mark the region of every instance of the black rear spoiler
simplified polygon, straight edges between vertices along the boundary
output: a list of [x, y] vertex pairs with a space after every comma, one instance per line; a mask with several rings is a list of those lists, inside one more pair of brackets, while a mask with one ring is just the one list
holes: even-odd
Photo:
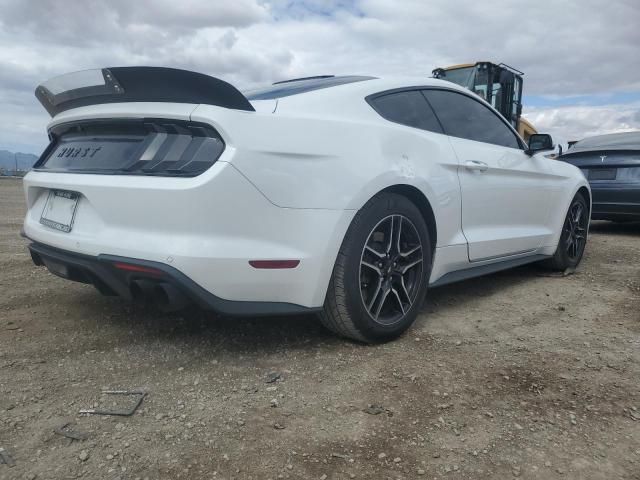
[[54, 116], [66, 110], [90, 105], [129, 102], [164, 102], [214, 105], [235, 110], [254, 111], [253, 107], [244, 95], [232, 85], [220, 79], [199, 73], [177, 69], [161, 67], [113, 67], [96, 70], [90, 70], [72, 73], [53, 78], [36, 88], [35, 95], [50, 115]]

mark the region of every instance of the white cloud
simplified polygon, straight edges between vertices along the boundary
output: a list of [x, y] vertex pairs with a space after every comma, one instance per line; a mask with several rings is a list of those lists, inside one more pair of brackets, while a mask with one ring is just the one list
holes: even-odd
[[[11, 99], [11, 108], [0, 110], [0, 147], [29, 141], [30, 132], [42, 132], [31, 139], [35, 151], [46, 143], [44, 128], [48, 118], [31, 94], [38, 83], [54, 75], [87, 68], [126, 65], [156, 65], [186, 68], [218, 76], [242, 88], [297, 76], [332, 73], [429, 75], [434, 67], [485, 59], [512, 64], [525, 72], [525, 94], [562, 97], [640, 91], [640, 55], [636, 52], [640, 41], [640, 4], [635, 0], [619, 0], [615, 6], [604, 0], [541, 1], [534, 5], [527, 1], [475, 0], [249, 0], [66, 0], [63, 10], [58, 0], [0, 0], [0, 99]], [[586, 133], [596, 129], [565, 116], [530, 109], [531, 115], [539, 115], [543, 125]], [[616, 129], [621, 118], [613, 108], [598, 113], [611, 115], [607, 121]]]
[[529, 109], [524, 116], [542, 133], [550, 133], [555, 136], [568, 140], [576, 140], [595, 135], [636, 130], [640, 130], [640, 103], [598, 106], [570, 106], [555, 108], [539, 108]]

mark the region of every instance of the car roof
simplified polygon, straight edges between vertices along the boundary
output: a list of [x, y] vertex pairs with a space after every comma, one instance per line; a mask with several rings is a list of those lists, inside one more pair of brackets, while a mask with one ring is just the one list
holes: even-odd
[[[394, 88], [417, 86], [442, 85], [443, 81], [450, 85], [456, 85], [450, 82], [425, 76], [387, 77], [382, 77], [363, 75], [320, 75], [309, 77], [305, 77], [279, 81], [265, 87], [249, 90], [242, 93], [251, 101], [276, 99], [296, 95], [300, 95], [323, 90], [330, 94], [337, 92], [333, 88], [349, 85], [349, 90], [377, 91]], [[343, 90], [339, 88], [338, 92]]]
[[[416, 87], [444, 87], [463, 92], [472, 97], [473, 93], [460, 86], [448, 81], [431, 78], [426, 76], [386, 77], [360, 76], [347, 76], [351, 78], [356, 78], [360, 80], [334, 84], [330, 86], [306, 90], [302, 92], [272, 99], [271, 101], [277, 101], [276, 113], [335, 115], [346, 117], [360, 117], [371, 113], [371, 109], [364, 100], [367, 96], [391, 90]], [[249, 97], [250, 101], [254, 104], [263, 100], [253, 100]], [[244, 93], [250, 96], [250, 91]], [[283, 84], [276, 84], [276, 88]]]
[[640, 131], [633, 131], [629, 132], [624, 132], [588, 137], [577, 142], [568, 152], [603, 150], [611, 149], [612, 150], [640, 150]]

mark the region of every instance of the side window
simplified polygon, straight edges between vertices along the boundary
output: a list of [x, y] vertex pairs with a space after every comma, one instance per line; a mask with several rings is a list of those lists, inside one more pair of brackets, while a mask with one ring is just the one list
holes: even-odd
[[388, 94], [376, 97], [370, 102], [374, 108], [381, 116], [390, 121], [413, 127], [438, 133], [443, 133], [442, 129], [433, 111], [421, 93], [417, 91], [406, 91]]
[[496, 114], [484, 105], [462, 94], [444, 90], [424, 90], [423, 92], [436, 113], [447, 135], [513, 148], [520, 149], [521, 146], [516, 136]]

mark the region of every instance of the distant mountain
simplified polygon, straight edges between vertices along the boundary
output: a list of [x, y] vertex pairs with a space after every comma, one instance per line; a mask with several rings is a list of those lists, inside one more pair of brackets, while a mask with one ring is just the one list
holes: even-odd
[[38, 160], [38, 156], [31, 154], [18, 152], [16, 153], [5, 150], [0, 150], [0, 175], [13, 174], [16, 168], [16, 159], [18, 171], [26, 171], [30, 170], [34, 163]]

